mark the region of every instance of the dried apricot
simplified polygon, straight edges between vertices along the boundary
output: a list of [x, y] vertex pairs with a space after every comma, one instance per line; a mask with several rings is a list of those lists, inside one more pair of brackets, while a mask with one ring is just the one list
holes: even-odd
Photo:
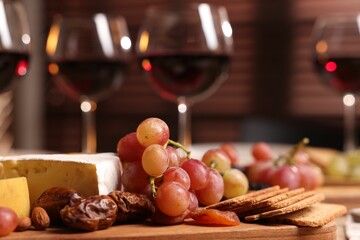
[[206, 225], [215, 225], [232, 226], [239, 225], [240, 221], [238, 217], [235, 212], [229, 211], [222, 211], [215, 209], [211, 209], [199, 208], [195, 210], [191, 212], [190, 211], [189, 217], [193, 219], [195, 224]]

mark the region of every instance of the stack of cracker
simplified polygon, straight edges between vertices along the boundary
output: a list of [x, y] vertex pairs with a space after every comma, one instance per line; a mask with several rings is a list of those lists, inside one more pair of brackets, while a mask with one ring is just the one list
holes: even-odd
[[206, 208], [215, 209], [226, 211], [233, 211], [245, 222], [253, 222], [258, 220], [262, 220], [279, 223], [293, 224], [299, 226], [320, 227], [332, 221], [336, 218], [345, 214], [347, 211], [345, 205], [321, 203], [324, 199], [324, 194], [313, 191], [306, 191], [302, 188], [291, 190], [277, 186], [273, 186], [268, 188], [251, 192], [241, 196], [223, 201], [206, 207]]

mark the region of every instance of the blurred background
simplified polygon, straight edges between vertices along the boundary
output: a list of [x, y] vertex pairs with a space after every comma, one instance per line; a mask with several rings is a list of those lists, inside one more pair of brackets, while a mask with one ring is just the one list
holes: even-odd
[[[311, 30], [316, 17], [325, 14], [343, 12], [360, 12], [360, 1], [352, 0], [276, 0], [272, 1], [258, 0], [210, 0], [206, 2], [226, 6], [233, 29], [234, 50], [229, 77], [212, 97], [194, 105], [192, 118], [194, 142], [265, 141], [294, 143], [306, 136], [310, 138], [310, 145], [342, 148], [342, 120], [343, 109], [340, 94], [325, 85], [314, 71], [311, 56]], [[99, 0], [90, 1], [82, 0], [73, 1], [30, 0], [24, 1], [28, 8], [35, 42], [30, 71], [26, 78], [17, 86], [12, 95], [1, 96], [2, 101], [12, 100], [5, 106], [11, 106], [11, 123], [6, 134], [16, 149], [40, 149], [63, 152], [81, 151], [81, 113], [77, 102], [69, 100], [55, 88], [47, 74], [45, 59], [45, 39], [52, 17], [58, 13], [66, 13], [70, 15], [85, 15], [100, 12], [116, 13], [121, 14], [126, 18], [134, 45], [146, 7], [155, 4], [172, 4], [175, 0], [139, 0], [135, 1]], [[98, 140], [98, 152], [116, 151], [116, 144], [120, 137], [134, 130], [140, 121], [147, 117], [154, 116], [162, 118], [170, 125], [173, 140], [177, 138], [177, 113], [175, 104], [164, 100], [158, 96], [144, 79], [135, 58], [130, 66], [128, 75], [124, 84], [114, 95], [98, 104], [97, 118]], [[358, 115], [360, 110], [357, 106]]]

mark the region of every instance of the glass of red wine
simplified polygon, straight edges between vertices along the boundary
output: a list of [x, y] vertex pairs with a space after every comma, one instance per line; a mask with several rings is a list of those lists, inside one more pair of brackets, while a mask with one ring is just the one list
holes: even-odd
[[15, 88], [20, 79], [24, 78], [28, 74], [29, 57], [31, 50], [31, 39], [29, 21], [26, 9], [22, 2], [9, 0], [0, 0], [0, 99], [1, 104], [0, 109], [0, 154], [6, 154], [11, 150], [13, 143], [13, 137], [7, 132], [12, 121], [11, 101], [12, 97], [12, 92]]
[[51, 25], [46, 44], [46, 50], [48, 58], [48, 70], [56, 87], [72, 100], [79, 101], [83, 117], [83, 129], [82, 152], [89, 153], [96, 153], [96, 135], [95, 112], [97, 106], [97, 102], [108, 96], [119, 88], [125, 79], [126, 71], [131, 52], [131, 41], [129, 37], [126, 20], [121, 16], [112, 16], [102, 13], [98, 13], [91, 16], [55, 16]]
[[30, 28], [26, 10], [23, 4], [18, 1], [4, 0], [0, 0], [0, 93], [11, 90], [13, 86], [14, 80], [24, 77], [28, 71], [28, 64], [31, 47], [31, 43]]
[[162, 98], [178, 103], [179, 125], [178, 141], [187, 147], [191, 146], [191, 123], [190, 109], [192, 104], [204, 99], [213, 93], [227, 77], [230, 59], [233, 49], [232, 30], [225, 7], [202, 3], [198, 4], [186, 4], [179, 1], [173, 1], [172, 5], [158, 6], [153, 6], [147, 9], [144, 20], [138, 35], [136, 49], [140, 64], [146, 77], [157, 92]]
[[356, 125], [355, 96], [360, 90], [360, 15], [337, 15], [321, 16], [316, 21], [313, 30], [314, 45], [313, 46], [313, 55], [315, 66], [317, 70], [324, 82], [334, 89], [343, 94], [344, 112], [344, 151], [353, 151], [357, 147], [356, 132]]

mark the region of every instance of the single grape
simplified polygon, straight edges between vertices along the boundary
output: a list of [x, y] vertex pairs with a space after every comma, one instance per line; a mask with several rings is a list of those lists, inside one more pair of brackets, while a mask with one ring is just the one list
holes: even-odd
[[189, 158], [187, 157], [181, 157], [179, 161], [179, 166], [182, 167], [183, 163], [189, 160]]
[[8, 235], [16, 229], [18, 222], [18, 217], [16, 213], [11, 209], [6, 207], [0, 207], [0, 237]]
[[147, 147], [146, 147], [143, 153], [142, 158], [142, 166], [145, 171], [149, 176], [156, 177], [160, 176], [165, 172], [169, 165], [168, 153], [165, 147], [161, 145], [157, 144], [153, 144]]
[[184, 221], [187, 217], [190, 211], [190, 210], [183, 211], [185, 212], [181, 214], [181, 215], [173, 217], [167, 215], [162, 212], [157, 208], [156, 208], [155, 212], [151, 217], [151, 222], [155, 224], [162, 225], [174, 225], [183, 223]]
[[271, 183], [274, 173], [278, 169], [271, 164], [270, 163], [268, 167], [263, 169], [258, 175], [258, 179], [257, 177], [258, 183], [266, 184], [271, 185], [273, 184]]
[[142, 155], [145, 148], [141, 145], [137, 139], [135, 131], [126, 135], [119, 140], [117, 146], [117, 150], [118, 156], [122, 162], [124, 162], [141, 161]]
[[191, 211], [193, 211], [199, 207], [199, 202], [197, 197], [195, 193], [191, 191], [189, 191], [190, 201], [188, 210], [189, 209]]
[[200, 190], [196, 191], [196, 195], [198, 199], [198, 200], [201, 204], [206, 206], [209, 205], [219, 202], [222, 198], [224, 194], [224, 182], [222, 177], [220, 173], [215, 169], [210, 169], [212, 168], [208, 169], [208, 183], [205, 188], [204, 188]]
[[224, 143], [220, 145], [220, 149], [227, 154], [231, 161], [231, 163], [233, 166], [237, 166], [239, 163], [239, 155], [237, 149], [235, 145], [231, 143]]
[[271, 164], [271, 162], [270, 161], [264, 162], [266, 161], [258, 161], [254, 162], [246, 167], [246, 174], [248, 178], [249, 181], [253, 183], [261, 183], [261, 172], [265, 169], [266, 169], [270, 168]]
[[271, 185], [278, 185], [282, 188], [288, 187], [290, 189], [294, 189], [299, 187], [300, 185], [300, 175], [297, 167], [296, 166], [288, 165], [285, 165], [278, 167], [272, 175], [271, 181]]
[[293, 160], [294, 164], [298, 165], [299, 164], [307, 164], [311, 161], [310, 160], [309, 154], [303, 151], [298, 151], [300, 152], [296, 152], [293, 158]]
[[185, 189], [189, 190], [190, 186], [190, 178], [186, 171], [183, 169], [179, 167], [170, 167], [164, 172], [163, 177], [163, 182], [170, 182], [174, 181], [179, 183], [185, 187]]
[[267, 161], [271, 160], [272, 156], [272, 152], [271, 148], [267, 143], [263, 142], [256, 142], [252, 147], [251, 151], [253, 156], [256, 161]]
[[225, 172], [223, 176], [224, 186], [224, 196], [227, 198], [231, 198], [235, 197], [240, 196], [248, 192], [249, 187], [249, 183], [247, 178], [244, 173], [237, 169], [233, 168]]
[[338, 155], [332, 159], [331, 160], [329, 166], [328, 164], [325, 170], [326, 175], [330, 176], [330, 177], [338, 179], [342, 179], [346, 177], [350, 171], [350, 166], [345, 156], [341, 154], [342, 155]]
[[307, 164], [298, 164], [297, 167], [299, 172], [300, 178], [300, 186], [305, 188], [307, 190], [312, 190], [317, 188], [322, 185], [324, 181], [324, 177], [322, 171], [319, 167], [313, 165]]
[[211, 149], [207, 151], [206, 151], [202, 158], [202, 161], [209, 167], [215, 168], [216, 169], [221, 173], [223, 173], [231, 168], [231, 161], [230, 159], [222, 150], [218, 149]]
[[123, 172], [121, 176], [121, 181], [123, 185], [125, 191], [137, 193], [142, 193], [147, 195], [150, 196], [151, 188], [148, 179], [148, 175], [143, 169], [141, 161], [136, 161], [138, 162], [124, 162], [122, 166], [123, 168]]
[[197, 191], [198, 190], [205, 188], [208, 182], [208, 172], [209, 168], [206, 166], [204, 162], [194, 159], [190, 159], [186, 161], [180, 166], [188, 173], [191, 181], [191, 184], [190, 189]]
[[149, 146], [153, 144], [165, 145], [169, 139], [170, 135], [170, 133], [168, 125], [162, 120], [158, 118], [147, 118], [140, 123], [137, 128], [136, 133], [137, 138], [141, 145], [145, 147]]
[[189, 191], [182, 185], [176, 182], [166, 182], [161, 184], [157, 191], [156, 197], [155, 202], [156, 200], [156, 206], [165, 214], [169, 216], [174, 217], [182, 215], [189, 207], [190, 202], [190, 198]]
[[180, 155], [178, 151], [173, 147], [171, 146], [167, 146], [166, 149], [168, 153], [169, 163], [169, 167], [176, 167], [180, 166]]
[[313, 172], [314, 170], [315, 180], [315, 187], [314, 187], [315, 189], [323, 185], [325, 181], [325, 179], [323, 171], [320, 167], [316, 166], [313, 165], [312, 168]]
[[353, 180], [354, 181], [359, 181], [360, 179], [360, 165], [355, 165], [351, 170], [349, 175], [349, 179]]
[[300, 187], [302, 187], [306, 189], [307, 190], [311, 190], [315, 188], [315, 173], [312, 169], [310, 165], [300, 164], [297, 167], [299, 172], [300, 178]]

